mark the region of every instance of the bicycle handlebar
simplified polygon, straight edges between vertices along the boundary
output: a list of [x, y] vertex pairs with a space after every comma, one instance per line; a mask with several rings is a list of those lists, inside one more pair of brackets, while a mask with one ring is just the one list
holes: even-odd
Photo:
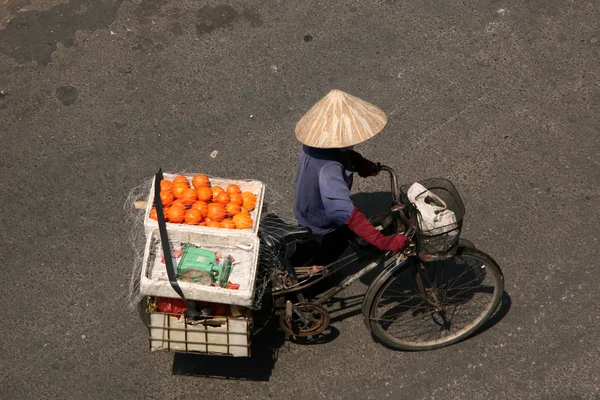
[[[378, 169], [388, 172], [390, 175], [391, 188], [393, 200], [393, 206], [400, 206], [397, 208], [404, 208], [404, 203], [403, 201], [405, 197], [404, 193], [402, 192], [398, 182], [397, 176], [393, 168], [385, 165], [378, 165]], [[400, 218], [402, 222], [406, 229], [405, 235], [412, 238], [416, 230], [415, 224], [402, 212], [400, 212]]]
[[391, 186], [392, 195], [393, 199], [393, 204], [395, 205], [402, 204], [402, 200], [400, 197], [400, 189], [398, 183], [397, 176], [394, 170], [390, 167], [385, 165], [381, 165], [379, 169], [385, 171], [390, 174]]

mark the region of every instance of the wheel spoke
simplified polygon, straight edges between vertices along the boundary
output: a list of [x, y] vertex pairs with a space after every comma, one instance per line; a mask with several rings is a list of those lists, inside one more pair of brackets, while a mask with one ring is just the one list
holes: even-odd
[[403, 302], [394, 304], [390, 303], [383, 303], [382, 306], [386, 306], [388, 310], [385, 312], [389, 312], [391, 310], [398, 308], [405, 308], [410, 307], [410, 309], [412, 309], [419, 306], [422, 302], [422, 301], [415, 305], [413, 300], [412, 298]]
[[[430, 323], [430, 328], [422, 325], [415, 327], [404, 334], [405, 337], [413, 337], [418, 338], [427, 335], [426, 342], [437, 332], [441, 331], [440, 326], [434, 323]], [[388, 328], [387, 332], [389, 333], [400, 332], [397, 330], [392, 330]], [[415, 334], [412, 334], [416, 331], [419, 331]], [[402, 326], [398, 328], [402, 328]]]
[[462, 283], [461, 285], [455, 286], [451, 286], [446, 284], [441, 286], [440, 285], [440, 289], [444, 288], [446, 292], [448, 292], [452, 290], [461, 290], [467, 288], [472, 288], [473, 283], [477, 283], [477, 279], [475, 278], [470, 281]]
[[461, 272], [462, 273], [451, 281], [447, 283], [450, 283], [455, 282], [468, 272], [471, 271], [469, 268], [466, 268]]
[[[404, 300], [404, 302], [410, 301], [411, 300], [415, 298], [419, 298], [420, 296], [420, 294], [415, 294], [410, 297]], [[385, 297], [388, 299], [399, 298], [402, 298], [398, 295], [394, 296]]]
[[[399, 316], [403, 315], [412, 314], [409, 312], [413, 310], [417, 310], [424, 307], [420, 306], [422, 305], [418, 305], [416, 306], [411, 308], [411, 309], [404, 311], [398, 312], [394, 314], [383, 313], [382, 316], [385, 315], [388, 320], [395, 320], [394, 316]], [[413, 316], [409, 318], [415, 318], [417, 317]], [[378, 319], [381, 319], [381, 317], [378, 317]]]
[[[490, 289], [492, 289], [491, 293], [488, 294], [493, 294], [495, 289], [493, 286], [485, 285], [480, 285], [476, 287], [471, 286], [471, 287], [460, 288], [460, 292], [454, 293], [454, 291], [451, 292], [453, 297], [458, 296], [469, 291], [475, 291], [477, 288], [477, 293], [484, 293]], [[446, 291], [447, 294], [450, 291]]]
[[[405, 335], [409, 337], [414, 336], [416, 335], [410, 335], [414, 332], [418, 330], [424, 331], [423, 330], [427, 328], [421, 325], [417, 326], [419, 327], [415, 327], [407, 332]], [[395, 330], [395, 331], [388, 328], [387, 332], [389, 333], [398, 332], [398, 330]], [[402, 326], [401, 326], [397, 328], [402, 328]], [[419, 336], [421, 335], [417, 335], [417, 337]]]

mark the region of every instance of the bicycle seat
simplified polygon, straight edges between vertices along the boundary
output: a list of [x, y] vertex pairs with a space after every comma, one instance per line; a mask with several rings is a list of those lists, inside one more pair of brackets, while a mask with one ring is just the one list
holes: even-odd
[[264, 243], [270, 248], [274, 250], [278, 250], [283, 246], [285, 246], [300, 240], [306, 239], [312, 236], [312, 232], [310, 228], [303, 227], [286, 223], [279, 217], [273, 214], [268, 214], [262, 219], [260, 227], [260, 236]]

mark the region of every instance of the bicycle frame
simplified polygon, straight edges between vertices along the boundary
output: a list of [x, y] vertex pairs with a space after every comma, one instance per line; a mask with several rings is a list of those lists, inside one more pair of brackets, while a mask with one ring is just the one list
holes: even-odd
[[[348, 287], [354, 283], [363, 276], [372, 270], [383, 262], [391, 256], [391, 252], [387, 252], [375, 261], [373, 261], [354, 274], [347, 277], [339, 284], [333, 287], [320, 295], [318, 299], [313, 302], [318, 305], [323, 305], [336, 294]], [[398, 253], [398, 259], [404, 254]]]
[[[363, 276], [371, 271], [386, 260], [393, 256], [393, 253], [389, 251], [385, 252], [378, 250], [372, 250], [362, 254], [351, 254], [323, 267], [323, 273], [319, 278], [315, 279], [308, 278], [303, 282], [296, 283], [293, 287], [273, 293], [273, 295], [280, 296], [301, 292], [345, 268], [361, 258], [369, 256], [376, 258], [358, 271], [342, 280], [341, 282], [322, 293], [312, 303], [319, 305], [323, 305], [336, 294], [348, 287], [354, 283]], [[390, 167], [383, 165], [380, 169], [389, 173], [392, 192], [392, 203], [391, 210], [400, 220], [402, 226], [408, 237], [414, 232], [414, 224], [404, 215], [402, 198], [403, 194], [400, 189], [395, 171]], [[397, 253], [395, 261], [398, 263], [407, 260], [411, 254], [407, 253]]]

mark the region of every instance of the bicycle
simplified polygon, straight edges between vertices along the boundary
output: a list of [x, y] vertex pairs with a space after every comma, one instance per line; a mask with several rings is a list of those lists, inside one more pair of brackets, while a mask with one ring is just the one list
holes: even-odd
[[[293, 337], [313, 337], [323, 332], [329, 324], [330, 316], [324, 305], [334, 296], [380, 265], [384, 267], [369, 286], [363, 300], [362, 312], [365, 325], [380, 342], [395, 350], [431, 350], [454, 344], [469, 337], [491, 318], [500, 305], [504, 291], [504, 278], [500, 267], [490, 256], [460, 240], [460, 232], [464, 210], [460, 197], [451, 183], [442, 179], [423, 181], [424, 186], [445, 196], [449, 207], [456, 213], [457, 224], [439, 232], [425, 232], [420, 227], [418, 210], [407, 198], [404, 188], [399, 186], [394, 169], [384, 165], [380, 169], [391, 174], [392, 204], [389, 212], [370, 221], [385, 234], [403, 233], [411, 239], [411, 245], [401, 253], [379, 251], [356, 238], [351, 244], [354, 252], [328, 265], [293, 266], [291, 260], [299, 245], [314, 239], [310, 229], [286, 224], [272, 214], [264, 217], [259, 233], [261, 245], [282, 267], [275, 270], [271, 279], [271, 290], [274, 312], [279, 318], [281, 329]], [[360, 270], [344, 279], [339, 283], [313, 296], [308, 296], [309, 290], [355, 262], [361, 265]]]

